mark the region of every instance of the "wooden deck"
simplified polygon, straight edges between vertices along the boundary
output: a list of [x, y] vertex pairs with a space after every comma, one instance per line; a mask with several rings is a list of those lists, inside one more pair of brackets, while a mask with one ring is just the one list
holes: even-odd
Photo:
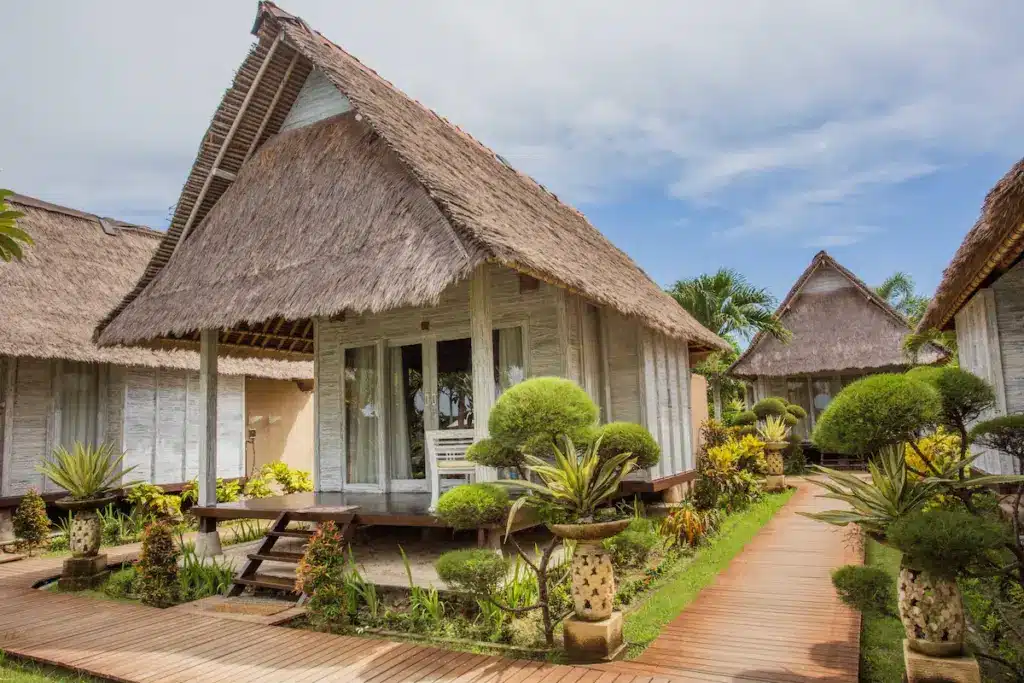
[[[796, 515], [794, 510], [821, 507], [809, 491], [801, 490], [714, 584], [636, 660], [589, 667], [553, 665], [485, 656], [370, 638], [330, 635], [75, 596], [34, 591], [28, 586], [59, 572], [60, 559], [33, 559], [0, 565], [0, 650], [118, 681], [165, 683], [173, 681], [261, 681], [392, 683], [645, 683], [803, 683], [809, 681], [852, 683], [857, 679], [858, 618], [835, 600], [827, 569], [857, 557], [842, 535]], [[112, 561], [130, 559], [138, 546], [107, 551]]]
[[[747, 681], [786, 683], [825, 681], [832, 683], [854, 683], [858, 680], [860, 615], [839, 602], [831, 583], [831, 570], [840, 565], [862, 562], [863, 554], [848, 532], [802, 517], [796, 512], [832, 509], [837, 503], [816, 497], [820, 489], [802, 481], [796, 494], [695, 601], [635, 660], [601, 665], [604, 670], [636, 675], [682, 677], [686, 680]], [[703, 675], [713, 677], [705, 679], [691, 677]]]

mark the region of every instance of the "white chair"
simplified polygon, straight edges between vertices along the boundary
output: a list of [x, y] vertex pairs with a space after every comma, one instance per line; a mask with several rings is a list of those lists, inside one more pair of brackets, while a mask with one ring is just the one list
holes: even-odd
[[431, 498], [430, 511], [435, 509], [441, 493], [442, 477], [463, 476], [468, 482], [476, 478], [477, 466], [466, 459], [466, 452], [474, 442], [474, 429], [458, 429], [456, 430], [430, 430], [425, 433], [426, 452], [431, 475]]

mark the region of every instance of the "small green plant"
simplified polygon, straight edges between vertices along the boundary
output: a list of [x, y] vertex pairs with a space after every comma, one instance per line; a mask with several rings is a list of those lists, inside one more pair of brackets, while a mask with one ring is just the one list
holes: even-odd
[[67, 511], [65, 515], [58, 517], [55, 525], [56, 529], [56, 533], [49, 538], [48, 549], [52, 552], [64, 552], [69, 550], [70, 546], [71, 531], [73, 520], [73, 512]]
[[503, 521], [509, 508], [509, 498], [507, 490], [495, 484], [489, 483], [476, 483], [457, 486], [447, 491], [439, 498], [437, 506], [437, 515], [449, 525], [457, 529], [473, 529], [483, 526], [497, 524]]
[[974, 567], [983, 566], [984, 558], [991, 552], [1004, 546], [1009, 537], [1009, 531], [1001, 522], [983, 518], [965, 511], [934, 508], [916, 512], [900, 519], [889, 527], [886, 536], [888, 543], [904, 553], [904, 563], [916, 569], [922, 569], [937, 575], [953, 578]]
[[[218, 503], [237, 502], [241, 496], [241, 483], [237, 480], [226, 481], [219, 477], [216, 481], [216, 499]], [[182, 489], [180, 496], [182, 503], [194, 504], [198, 503], [199, 488], [197, 479], [191, 479]]]
[[247, 498], [254, 499], [271, 497], [273, 492], [267, 479], [261, 476], [255, 476], [248, 480], [244, 488], [243, 493]]
[[233, 584], [234, 570], [230, 563], [213, 559], [205, 562], [197, 556], [194, 544], [184, 542], [179, 534], [179, 546], [181, 550], [181, 565], [178, 572], [179, 594], [182, 602], [190, 602], [214, 595], [225, 593]]
[[321, 523], [309, 543], [296, 571], [296, 589], [307, 594], [309, 598], [306, 604], [307, 614], [313, 626], [329, 628], [348, 619], [348, 613], [343, 586], [346, 567], [345, 549], [341, 534], [333, 520]]
[[73, 500], [88, 500], [102, 498], [118, 488], [129, 488], [138, 482], [122, 482], [123, 478], [135, 468], [121, 468], [125, 453], [117, 455], [111, 445], [105, 444], [95, 447], [76, 442], [70, 451], [61, 446], [54, 449], [51, 459], [42, 463], [38, 467], [39, 472], [68, 492]]
[[137, 513], [163, 519], [179, 519], [181, 515], [181, 497], [166, 493], [161, 487], [147, 482], [138, 483], [128, 491], [127, 498], [128, 502], [133, 505]]
[[411, 565], [403, 548], [399, 545], [399, 549], [408, 580], [410, 591], [410, 604], [414, 619], [432, 629], [437, 627], [444, 616], [444, 605], [436, 588], [425, 588], [414, 584]]
[[170, 524], [164, 521], [156, 521], [148, 525], [143, 534], [141, 550], [137, 567], [139, 577], [137, 590], [142, 603], [154, 607], [168, 607], [178, 602], [180, 595], [178, 577], [178, 560], [181, 554], [175, 544], [174, 534]]
[[846, 565], [832, 571], [832, 582], [842, 602], [858, 611], [889, 615], [893, 614], [892, 606], [896, 599], [893, 578], [883, 569], [858, 565]]
[[248, 480], [243, 492], [247, 498], [265, 498], [275, 494], [270, 484], [274, 482], [279, 486], [281, 493], [288, 494], [312, 491], [313, 487], [310, 472], [292, 468], [282, 461], [273, 461], [262, 466], [255, 475]]
[[40, 547], [45, 545], [50, 531], [50, 521], [46, 513], [45, 503], [35, 488], [30, 488], [22, 498], [13, 516], [12, 520], [15, 536], [28, 551], [30, 556]]
[[123, 569], [113, 572], [103, 587], [103, 591], [108, 597], [116, 599], [134, 600], [139, 598], [139, 581], [140, 575], [135, 567], [128, 567]]
[[[757, 422], [758, 418], [757, 414], [752, 410], [747, 410], [737, 413], [732, 420], [732, 425], [741, 426], [753, 425]], [[719, 444], [711, 444], [715, 446]]]
[[229, 545], [240, 544], [246, 543], [264, 538], [267, 531], [267, 525], [256, 520], [240, 519], [229, 524], [228, 527], [231, 530], [232, 534], [229, 538], [225, 538], [225, 543]]
[[789, 435], [790, 429], [783, 417], [774, 415], [767, 415], [758, 428], [758, 433], [761, 439], [768, 443], [775, 443], [785, 441]]
[[646, 518], [639, 518], [631, 521], [627, 528], [618, 534], [603, 541], [603, 546], [610, 552], [614, 566], [619, 569], [644, 567], [653, 553], [662, 545], [662, 539], [652, 521]]
[[127, 515], [115, 508], [112, 503], [105, 508], [98, 510], [101, 526], [101, 537], [103, 545], [112, 546], [138, 542], [142, 537], [146, 526], [156, 518], [149, 514], [142, 513]]
[[641, 425], [627, 422], [612, 422], [601, 427], [597, 434], [602, 443], [598, 454], [603, 460], [622, 454], [631, 454], [636, 460], [636, 467], [641, 470], [654, 466], [659, 462], [661, 455], [661, 448], [647, 429]]
[[496, 593], [508, 571], [508, 562], [500, 555], [492, 550], [480, 548], [448, 551], [440, 556], [435, 565], [438, 576], [448, 585], [456, 589], [479, 595], [488, 595]]

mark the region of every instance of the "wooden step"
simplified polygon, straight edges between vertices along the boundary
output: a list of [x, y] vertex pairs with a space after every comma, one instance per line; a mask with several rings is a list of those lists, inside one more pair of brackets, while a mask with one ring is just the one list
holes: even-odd
[[295, 592], [295, 580], [283, 577], [273, 576], [258, 573], [248, 577], [236, 577], [234, 582], [241, 585], [278, 590], [293, 593]]
[[270, 530], [266, 532], [266, 536], [309, 539], [314, 535], [314, 531], [302, 529], [287, 529], [279, 531]]
[[262, 553], [251, 553], [247, 555], [250, 560], [272, 561], [276, 562], [297, 563], [304, 557], [303, 553], [279, 551], [270, 551]]

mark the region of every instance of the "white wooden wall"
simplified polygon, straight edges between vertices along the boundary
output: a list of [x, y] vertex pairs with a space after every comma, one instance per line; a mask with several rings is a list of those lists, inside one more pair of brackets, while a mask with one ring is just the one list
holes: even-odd
[[693, 469], [696, 465], [692, 442], [689, 359], [686, 344], [644, 328], [640, 333], [640, 357], [642, 370], [641, 381], [643, 423], [662, 447], [661, 461], [647, 472], [647, 477], [652, 480], [666, 477]]
[[[157, 483], [178, 483], [195, 477], [198, 469], [198, 414], [193, 408], [198, 385], [198, 374], [177, 370], [102, 366], [98, 418], [101, 439], [126, 452], [126, 464], [138, 466], [129, 477]], [[0, 462], [0, 495], [22, 495], [32, 486], [45, 492], [58, 490], [38, 473], [36, 466], [57, 446], [59, 426], [60, 361], [29, 358], [7, 359], [7, 376], [0, 379], [11, 383], [10, 409], [4, 415], [6, 424]], [[222, 377], [220, 383], [219, 409], [218, 476], [241, 477], [244, 469], [244, 377]]]
[[1024, 262], [1020, 262], [991, 285], [995, 294], [996, 324], [1002, 369], [1003, 390], [1005, 394], [1005, 408], [1010, 413], [1024, 412]]
[[299, 128], [310, 125], [316, 122], [347, 111], [351, 109], [351, 105], [347, 98], [318, 70], [313, 70], [306, 79], [296, 99], [280, 128], [280, 132]]

